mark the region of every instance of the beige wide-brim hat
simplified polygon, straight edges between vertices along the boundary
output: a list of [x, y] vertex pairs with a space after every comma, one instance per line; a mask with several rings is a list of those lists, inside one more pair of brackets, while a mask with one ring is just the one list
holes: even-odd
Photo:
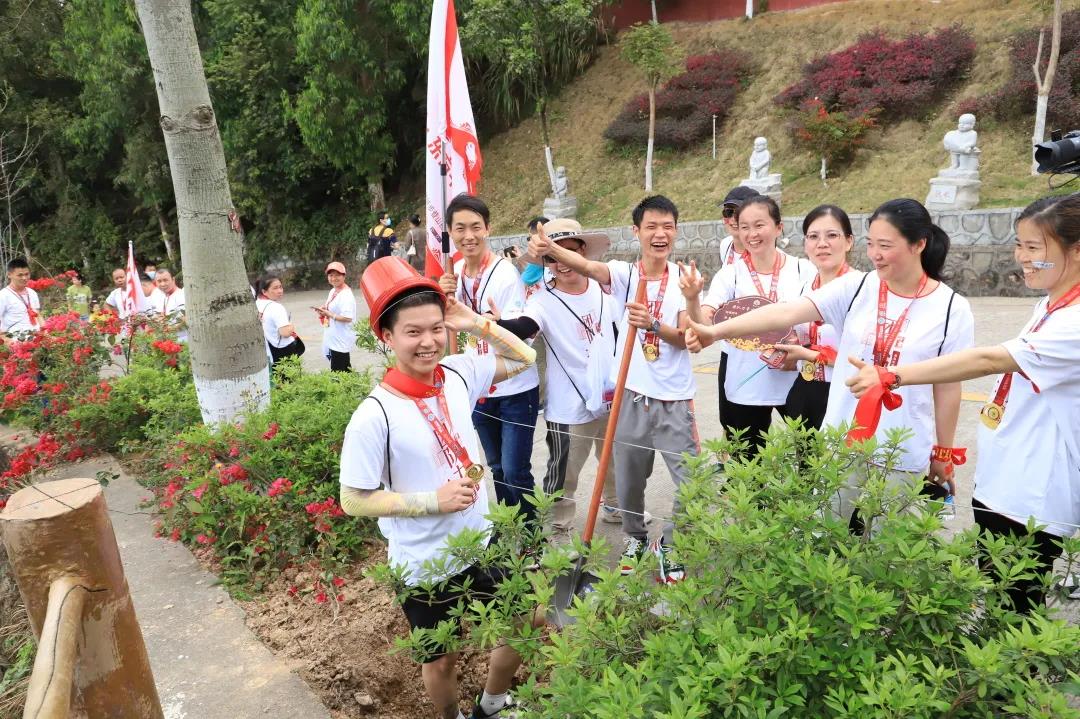
[[580, 224], [576, 220], [564, 218], [557, 218], [543, 224], [543, 231], [547, 238], [552, 242], [565, 239], [580, 239], [584, 244], [584, 256], [590, 260], [600, 260], [610, 247], [611, 241], [607, 234], [595, 232], [584, 232]]

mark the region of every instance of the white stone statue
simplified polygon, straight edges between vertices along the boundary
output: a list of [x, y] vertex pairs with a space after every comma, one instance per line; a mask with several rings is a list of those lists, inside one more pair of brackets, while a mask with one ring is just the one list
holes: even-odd
[[558, 166], [555, 171], [555, 198], [566, 198], [569, 194], [569, 183], [565, 166]]
[[943, 142], [945, 148], [950, 154], [950, 166], [941, 175], [946, 176], [963, 173], [977, 173], [979, 169], [979, 155], [981, 151], [976, 147], [978, 135], [974, 129], [976, 119], [973, 114], [968, 113], [960, 116], [957, 129], [946, 133]]
[[767, 139], [764, 137], [757, 137], [754, 141], [754, 149], [749, 159], [750, 175], [750, 179], [762, 182], [768, 181], [771, 160], [771, 156], [767, 146]]

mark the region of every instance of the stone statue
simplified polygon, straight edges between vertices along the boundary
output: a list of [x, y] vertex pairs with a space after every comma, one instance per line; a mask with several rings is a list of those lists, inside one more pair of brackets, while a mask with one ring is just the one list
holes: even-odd
[[576, 197], [571, 196], [566, 168], [562, 165], [555, 169], [552, 188], [554, 196], [544, 199], [542, 214], [550, 219], [563, 218], [575, 218], [578, 209]]
[[555, 197], [560, 199], [569, 196], [569, 183], [565, 166], [558, 166], [555, 171]]
[[981, 185], [979, 177], [979, 159], [981, 152], [976, 145], [978, 136], [974, 129], [976, 119], [973, 114], [967, 113], [960, 116], [957, 128], [945, 134], [943, 141], [944, 148], [950, 153], [950, 162], [948, 167], [939, 171], [938, 176], [930, 181], [930, 191], [927, 197], [926, 207], [931, 210], [943, 211], [972, 209], [978, 205]]
[[943, 173], [948, 172], [978, 172], [980, 151], [976, 146], [978, 136], [975, 130], [975, 116], [969, 113], [960, 116], [957, 129], [946, 133], [943, 142], [945, 149], [950, 152], [950, 167]]
[[750, 174], [750, 179], [762, 182], [768, 181], [771, 159], [771, 155], [767, 147], [767, 139], [764, 137], [757, 137], [754, 141], [754, 148], [749, 160]]

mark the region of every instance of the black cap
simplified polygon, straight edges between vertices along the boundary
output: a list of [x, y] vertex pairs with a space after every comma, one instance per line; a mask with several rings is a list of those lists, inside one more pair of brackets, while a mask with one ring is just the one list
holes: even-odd
[[721, 204], [722, 206], [731, 205], [740, 207], [749, 199], [758, 195], [758, 191], [746, 186], [738, 186], [729, 191]]

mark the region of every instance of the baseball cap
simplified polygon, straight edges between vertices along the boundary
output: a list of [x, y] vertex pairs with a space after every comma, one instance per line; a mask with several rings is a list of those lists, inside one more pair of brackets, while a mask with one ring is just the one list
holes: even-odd
[[749, 187], [743, 186], [737, 186], [729, 191], [720, 205], [725, 206], [732, 205], [730, 206], [741, 207], [744, 202], [749, 199], [758, 195], [757, 191]]
[[328, 264], [323, 273], [327, 273], [333, 271], [340, 273], [344, 275], [347, 274], [346, 269], [343, 263], [336, 261]]

